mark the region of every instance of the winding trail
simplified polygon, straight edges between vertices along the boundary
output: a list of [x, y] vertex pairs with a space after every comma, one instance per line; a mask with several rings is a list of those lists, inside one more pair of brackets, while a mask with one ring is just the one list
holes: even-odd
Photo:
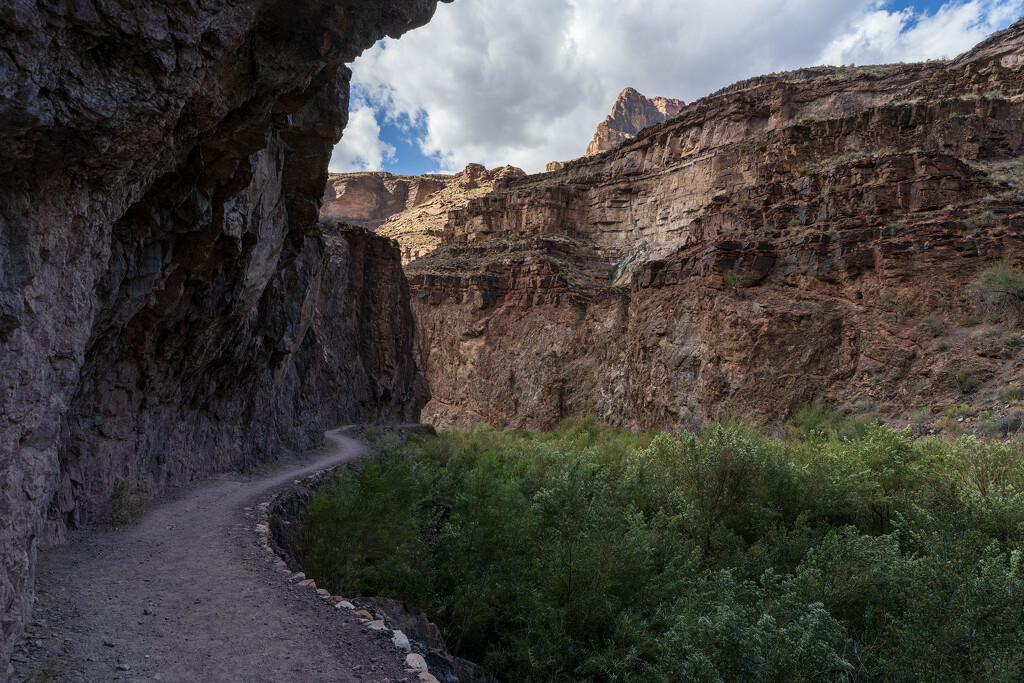
[[409, 676], [403, 669], [403, 655], [379, 634], [366, 633], [358, 620], [315, 595], [312, 590], [290, 586], [281, 570], [273, 568], [274, 555], [261, 548], [252, 529], [255, 520], [244, 509], [267, 499], [274, 490], [293, 480], [360, 457], [364, 447], [334, 431], [326, 434], [332, 447], [318, 458], [254, 477], [221, 475], [169, 502], [151, 508], [135, 525], [74, 532], [69, 544], [40, 552], [37, 572], [35, 621], [27, 638], [28, 661], [16, 664], [15, 681], [45, 674], [58, 681], [399, 681]]

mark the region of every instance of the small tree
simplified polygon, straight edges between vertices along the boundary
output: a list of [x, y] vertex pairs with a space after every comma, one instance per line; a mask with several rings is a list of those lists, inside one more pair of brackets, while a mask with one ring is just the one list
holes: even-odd
[[979, 284], [982, 291], [995, 294], [1001, 294], [1013, 299], [1015, 305], [1019, 307], [1024, 301], [1024, 272], [1004, 260], [990, 265], [982, 270]]

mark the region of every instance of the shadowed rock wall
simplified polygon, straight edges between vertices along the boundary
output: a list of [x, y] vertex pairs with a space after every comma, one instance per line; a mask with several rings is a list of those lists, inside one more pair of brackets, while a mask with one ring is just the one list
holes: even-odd
[[228, 2], [42, 3], [0, 1], [0, 257], [0, 661], [4, 663], [30, 609], [34, 555], [42, 537], [59, 538], [67, 526], [105, 515], [116, 492], [157, 489], [318, 444], [324, 425], [355, 420], [413, 421], [425, 396], [409, 353], [411, 325], [395, 247], [359, 231], [317, 226], [330, 151], [346, 123], [349, 71], [342, 65], [385, 34], [395, 35], [429, 20], [437, 0], [328, 0]]

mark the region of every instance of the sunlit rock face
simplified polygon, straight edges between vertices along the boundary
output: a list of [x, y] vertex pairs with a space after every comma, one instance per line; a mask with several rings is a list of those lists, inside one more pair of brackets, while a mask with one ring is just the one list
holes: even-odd
[[[1024, 73], [1021, 69], [1024, 23], [1019, 23], [955, 61], [885, 67], [811, 69], [739, 83], [684, 108], [675, 118], [647, 129], [604, 154], [566, 163], [554, 172], [519, 179], [451, 214], [439, 250], [408, 265], [417, 325], [416, 355], [432, 391], [423, 417], [440, 425], [479, 422], [520, 427], [550, 427], [564, 417], [595, 415], [604, 422], [633, 427], [693, 427], [708, 419], [743, 417], [777, 424], [817, 397], [839, 408], [898, 419], [968, 400], [1002, 415], [1008, 410], [997, 390], [1017, 384], [1024, 353], [1003, 337], [1020, 325], [1013, 302], [977, 291], [980, 270], [1003, 257], [1020, 266], [1024, 256], [1024, 99]], [[980, 382], [977, 391], [966, 398], [954, 379], [965, 371]], [[958, 324], [970, 315], [981, 322], [971, 328]]]
[[333, 174], [329, 176], [321, 213], [322, 217], [368, 228], [377, 228], [394, 215], [422, 205], [432, 196], [446, 186], [451, 176], [432, 175], [420, 176], [401, 176], [383, 172], [362, 172], [358, 173]]
[[439, 245], [448, 213], [465, 207], [471, 199], [487, 194], [504, 183], [527, 175], [521, 169], [509, 166], [488, 170], [480, 164], [470, 164], [456, 175], [429, 174], [418, 176], [399, 176], [384, 172], [360, 172], [329, 175], [321, 217], [374, 229], [378, 234], [396, 241], [401, 249], [403, 265], [429, 253]]
[[396, 248], [368, 234], [317, 224], [330, 154], [346, 122], [349, 72], [343, 65], [386, 34], [395, 36], [430, 19], [437, 0], [257, 0], [242, 3], [213, 0], [201, 3], [9, 3], [0, 26], [0, 336], [0, 650], [0, 675], [30, 607], [34, 553], [41, 538], [60, 538], [66, 527], [106, 515], [116, 493], [157, 490], [316, 445], [325, 426], [348, 420], [413, 420], [426, 396], [411, 359], [411, 321]]
[[632, 138], [643, 129], [662, 122], [677, 115], [685, 105], [684, 101], [659, 97], [649, 99], [632, 88], [626, 88], [619, 95], [610, 114], [598, 127], [586, 153], [588, 156], [607, 151], [627, 140]]

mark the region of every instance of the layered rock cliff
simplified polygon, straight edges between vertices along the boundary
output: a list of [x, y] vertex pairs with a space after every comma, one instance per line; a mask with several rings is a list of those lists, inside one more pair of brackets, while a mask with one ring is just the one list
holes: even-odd
[[400, 245], [403, 263], [408, 263], [430, 252], [438, 246], [449, 212], [464, 208], [471, 199], [488, 194], [505, 181], [526, 176], [521, 169], [509, 166], [488, 170], [480, 164], [470, 164], [456, 175], [396, 176], [383, 172], [370, 173], [332, 174], [328, 181], [321, 217], [374, 228], [379, 234], [394, 240]]
[[1020, 409], [1011, 399], [1023, 393], [1018, 302], [983, 285], [982, 270], [1005, 259], [1011, 269], [1024, 260], [1024, 72], [1024, 22], [953, 62], [883, 67], [811, 69], [742, 82], [688, 106], [675, 119], [647, 129], [607, 154], [568, 163], [561, 171], [521, 179], [451, 215], [440, 249], [408, 266], [417, 325], [417, 357], [433, 391], [424, 417], [440, 424], [479, 422], [546, 428], [564, 417], [594, 414], [605, 422], [636, 427], [692, 427], [707, 419], [736, 415], [778, 422], [818, 397], [845, 411], [927, 423], [949, 405], [966, 401], [999, 417]]
[[364, 172], [358, 173], [333, 174], [329, 176], [320, 215], [326, 218], [373, 229], [378, 227], [391, 216], [422, 205], [434, 194], [445, 187], [451, 176], [437, 175], [413, 176], [399, 176], [384, 172]]
[[684, 101], [659, 97], [649, 99], [632, 88], [626, 88], [618, 96], [610, 115], [598, 125], [594, 138], [588, 146], [586, 155], [593, 155], [610, 150], [623, 142], [636, 136], [641, 130], [664, 121], [677, 115], [685, 105]]
[[106, 515], [117, 496], [186, 482], [207, 473], [241, 467], [319, 443], [323, 427], [341, 420], [412, 420], [424, 396], [409, 355], [410, 321], [395, 247], [363, 232], [317, 225], [331, 150], [346, 123], [348, 72], [342, 65], [385, 34], [396, 35], [429, 19], [437, 0], [330, 0], [228, 2], [213, 0], [203, 3], [4, 3], [0, 26], [0, 330], [0, 673], [30, 608], [34, 555], [41, 538], [58, 538], [68, 526]]

